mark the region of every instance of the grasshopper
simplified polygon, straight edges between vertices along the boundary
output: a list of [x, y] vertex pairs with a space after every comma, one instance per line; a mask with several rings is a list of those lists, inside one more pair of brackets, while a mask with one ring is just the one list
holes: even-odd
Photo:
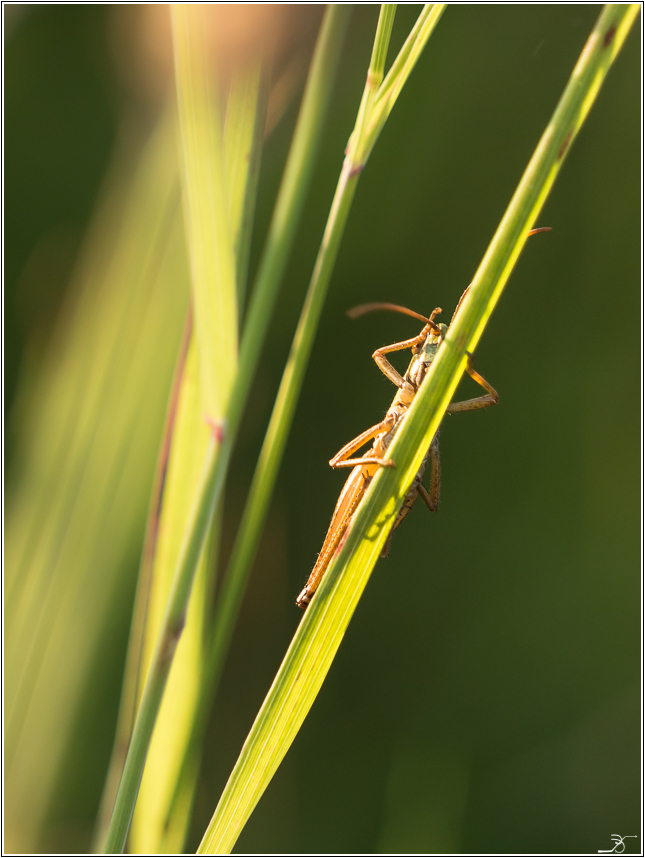
[[[351, 319], [376, 310], [386, 310], [403, 313], [424, 322], [424, 327], [416, 337], [377, 349], [372, 356], [379, 368], [397, 387], [398, 391], [384, 419], [361, 434], [344, 446], [330, 461], [331, 468], [353, 467], [352, 471], [340, 495], [320, 554], [305, 586], [296, 600], [297, 606], [306, 609], [326, 572], [332, 558], [344, 542], [352, 519], [373, 477], [380, 467], [394, 467], [394, 462], [386, 458], [386, 453], [444, 339], [449, 326], [435, 323], [434, 318], [443, 311], [436, 307], [428, 318], [404, 307], [388, 303], [370, 303], [355, 308], [347, 313]], [[440, 484], [439, 429], [434, 437], [391, 528], [381, 555], [387, 556], [393, 534], [420, 495], [430, 511], [438, 511]], [[453, 413], [477, 410], [499, 403], [497, 391], [473, 368], [472, 355], [468, 354], [467, 373], [487, 392], [483, 396], [449, 404], [445, 413]], [[400, 375], [385, 356], [389, 353], [408, 349], [412, 351], [412, 359], [404, 376]], [[351, 457], [370, 440], [374, 440], [371, 448], [365, 456]], [[431, 463], [431, 477], [429, 490], [422, 484], [427, 464]], [[451, 325], [468, 291], [469, 286], [462, 295], [451, 320]], [[551, 229], [539, 228], [529, 232], [528, 236]]]
[[[373, 303], [354, 308], [347, 314], [354, 318], [374, 310], [389, 310], [406, 314], [423, 321], [425, 325], [420, 334], [414, 338], [377, 349], [372, 356], [381, 370], [399, 389], [384, 419], [348, 443], [329, 461], [332, 468], [352, 467], [353, 470], [342, 491], [335, 509], [329, 529], [317, 561], [305, 587], [295, 603], [300, 607], [306, 608], [318, 587], [334, 554], [342, 544], [353, 516], [368, 486], [379, 467], [393, 467], [394, 463], [385, 456], [399, 426], [435, 357], [448, 329], [448, 325], [435, 323], [434, 318], [443, 311], [437, 307], [428, 318], [398, 305], [386, 303]], [[440, 486], [439, 431], [437, 431], [408, 492], [392, 527], [381, 556], [387, 556], [392, 535], [420, 495], [431, 512], [438, 509]], [[467, 373], [487, 391], [485, 396], [449, 404], [447, 413], [480, 409], [497, 403], [499, 398], [493, 387], [474, 369], [469, 354]], [[408, 348], [412, 350], [413, 357], [405, 376], [401, 376], [388, 360], [386, 354]], [[422, 481], [428, 462], [432, 465], [430, 490], [426, 490]], [[373, 438], [372, 447], [365, 456], [351, 458], [353, 454]]]

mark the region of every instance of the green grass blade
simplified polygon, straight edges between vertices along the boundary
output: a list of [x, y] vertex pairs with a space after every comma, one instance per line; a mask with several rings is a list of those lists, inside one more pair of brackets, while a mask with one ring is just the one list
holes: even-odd
[[434, 27], [445, 8], [445, 4], [425, 4], [423, 9], [398, 54], [381, 85], [377, 98], [377, 102], [389, 100], [394, 89], [399, 90], [417, 61], [427, 38], [426, 33]]
[[[191, 451], [189, 442], [184, 441], [181, 448], [198, 457], [189, 472], [186, 494], [177, 493], [176, 519], [173, 523], [173, 561], [166, 566], [172, 577], [162, 589], [163, 620], [150, 623], [153, 632], [160, 628], [151, 661], [106, 840], [106, 851], [123, 851], [148, 749], [175, 653], [186, 619], [188, 602], [214, 505], [206, 491], [210, 470], [222, 432], [222, 419], [226, 410], [237, 363], [237, 319], [235, 267], [225, 181], [222, 132], [218, 114], [217, 95], [211, 83], [214, 69], [207, 56], [206, 29], [203, 7], [188, 4], [172, 7], [173, 39], [181, 145], [180, 158], [186, 232], [192, 279], [195, 341], [198, 357], [199, 399], [193, 396], [185, 411], [192, 432], [202, 439]], [[183, 541], [186, 510], [189, 523], [196, 519], [204, 526], [199, 539]], [[175, 758], [181, 759], [184, 748], [179, 747]], [[236, 184], [240, 196], [245, 196], [244, 188]], [[240, 220], [243, 205], [237, 205]]]
[[[192, 504], [199, 466], [207, 446], [208, 432], [198, 394], [196, 356], [190, 320], [171, 403], [169, 417], [158, 468], [157, 485], [164, 485], [163, 500], [155, 492], [149, 515], [148, 532], [143, 553], [125, 671], [116, 737], [96, 832], [97, 849], [103, 844], [130, 738], [137, 703], [163, 617], [162, 607], [167, 600]], [[191, 791], [185, 782], [180, 803], [173, 800], [178, 768], [188, 745], [199, 683], [191, 691], [179, 686], [191, 677], [200, 677], [204, 611], [196, 605], [213, 586], [215, 569], [210, 563], [210, 574], [200, 571], [187, 616], [187, 621], [169, 679], [169, 683], [150, 748], [131, 830], [130, 847], [136, 852], [153, 853], [182, 851], [181, 833], [188, 825], [191, 805], [187, 798]], [[259, 105], [260, 71], [259, 63], [252, 68], [236, 68], [232, 76], [224, 136], [224, 154], [228, 187], [230, 228], [237, 246], [237, 267], [246, 265], [259, 162], [258, 128], [263, 128], [265, 109]], [[182, 819], [169, 816], [173, 807]], [[162, 478], [168, 464], [166, 480]], [[186, 351], [190, 359], [186, 366]]]
[[229, 852], [241, 830], [296, 735], [326, 675], [398, 509], [432, 439], [466, 364], [466, 350], [475, 346], [526, 239], [527, 232], [541, 208], [571, 144], [597, 94], [603, 80], [637, 14], [639, 6], [607, 6], [592, 33], [560, 101], [487, 252], [445, 342], [389, 451], [398, 467], [380, 470], [355, 516], [346, 541], [329, 570], [302, 621], [253, 726], [198, 851], [212, 854]]
[[360, 171], [365, 165], [368, 153], [365, 149], [364, 143], [367, 125], [371, 116], [371, 109], [377, 95], [378, 89], [383, 79], [384, 69], [397, 5], [391, 4], [382, 4], [377, 25], [367, 78], [357, 116], [356, 122], [347, 147], [347, 161], [352, 163], [356, 172]]
[[366, 160], [383, 126], [399, 95], [401, 90], [416, 64], [426, 44], [445, 9], [447, 4], [426, 4], [423, 10], [379, 89], [375, 99], [368, 129], [368, 140], [366, 144]]
[[220, 422], [225, 414], [237, 366], [237, 308], [234, 258], [223, 162], [222, 128], [219, 117], [218, 95], [211, 81], [215, 71], [206, 54], [206, 22], [203, 8], [198, 4], [173, 4], [172, 9], [173, 35], [181, 148], [180, 165], [194, 304], [194, 328], [198, 346], [203, 404], [210, 421]]
[[378, 77], [380, 82], [384, 71], [391, 35], [395, 17], [397, 4], [382, 4], [380, 10], [379, 19], [370, 62], [370, 73]]
[[[209, 611], [216, 570], [212, 551], [203, 551], [186, 617], [186, 624], [175, 656], [150, 746], [132, 824], [129, 845], [133, 852], [154, 854], [181, 851], [192, 808], [190, 796], [194, 794], [198, 769], [190, 743], [193, 725], [201, 694], [206, 617]], [[176, 414], [176, 421], [159, 525], [146, 628], [146, 669], [140, 673], [144, 680], [158, 635], [194, 499], [201, 464], [207, 447], [209, 429], [203, 418], [203, 407], [199, 394], [197, 356], [193, 341], [189, 349]], [[230, 87], [223, 149], [228, 188], [230, 230], [235, 247], [238, 273], [246, 267], [259, 164], [259, 130], [264, 126], [264, 104], [260, 102], [260, 64], [234, 69]], [[219, 533], [212, 530], [210, 543], [217, 542]], [[189, 761], [186, 777], [182, 776], [184, 759]], [[182, 796], [175, 800], [177, 789]]]
[[209, 439], [205, 461], [201, 471], [196, 503], [191, 512], [192, 536], [183, 544], [178, 574], [174, 579], [160, 637], [153, 656], [150, 670], [135, 723], [107, 836], [104, 851], [108, 853], [123, 852], [138, 792], [149, 745], [155, 725], [175, 652], [185, 623], [185, 615], [194, 578], [202, 551], [204, 539], [214, 513], [208, 501], [213, 494], [209, 480], [217, 444], [212, 435]]
[[224, 150], [229, 206], [229, 217], [236, 262], [237, 300], [240, 311], [244, 304], [252, 227], [266, 110], [266, 87], [262, 87], [262, 69], [260, 61], [235, 71], [229, 93], [226, 120], [224, 128]]
[[249, 570], [256, 551], [293, 416], [329, 281], [357, 183], [358, 174], [350, 175], [351, 167], [343, 170], [332, 206], [332, 212], [323, 240], [324, 250], [319, 256], [296, 333], [262, 448], [216, 608], [213, 642], [212, 671], [216, 682], [222, 667], [248, 577]]
[[[185, 751], [202, 677], [202, 655], [206, 606], [211, 577], [204, 551], [191, 595], [184, 628], [168, 679], [168, 683], [151, 742], [132, 825], [129, 844], [132, 852], [152, 854], [170, 851], [165, 843], [168, 815], [177, 776]], [[160, 631], [180, 552], [186, 524], [189, 517], [210, 432], [203, 419], [197, 353], [194, 338], [188, 350], [177, 407], [156, 543], [151, 587], [149, 593], [140, 685], [145, 681]]]

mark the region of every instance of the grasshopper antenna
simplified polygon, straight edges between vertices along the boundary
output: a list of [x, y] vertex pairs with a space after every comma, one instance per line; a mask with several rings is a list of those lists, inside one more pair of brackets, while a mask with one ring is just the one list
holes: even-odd
[[536, 228], [532, 230], [529, 231], [527, 235], [530, 236], [541, 233], [545, 232], [552, 231], [552, 227], [542, 227], [540, 228]]
[[383, 310], [397, 312], [408, 315], [419, 320], [432, 327], [436, 327], [433, 322], [434, 317], [442, 312], [441, 308], [435, 308], [429, 318], [426, 317], [400, 305], [384, 302], [373, 302], [355, 307], [347, 311], [348, 318], [355, 319], [370, 312]]
[[[537, 234], [552, 231], [552, 227], [543, 227], [537, 228], [531, 230], [527, 233], [527, 237]], [[470, 288], [470, 284], [464, 292], [461, 297], [456, 307], [451, 320], [451, 324], [452, 324], [463, 301]]]

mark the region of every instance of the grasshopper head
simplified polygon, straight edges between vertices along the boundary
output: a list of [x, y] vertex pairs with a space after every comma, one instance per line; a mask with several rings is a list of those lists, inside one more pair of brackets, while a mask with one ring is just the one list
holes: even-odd
[[419, 348], [419, 354], [426, 367], [430, 365], [434, 359], [448, 329], [448, 325], [441, 323], [433, 323], [432, 327], [428, 333], [424, 342]]

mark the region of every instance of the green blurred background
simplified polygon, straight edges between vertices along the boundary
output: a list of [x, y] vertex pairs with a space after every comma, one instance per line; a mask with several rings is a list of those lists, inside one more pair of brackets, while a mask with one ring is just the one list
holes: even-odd
[[[554, 230], [529, 241], [476, 355], [476, 366], [501, 394], [499, 408], [447, 418], [442, 431], [442, 499], [436, 517], [416, 507], [392, 542], [390, 558], [379, 562], [318, 700], [236, 847], [236, 852], [356, 852], [584, 853], [611, 848], [610, 834], [640, 832], [639, 658], [640, 546], [640, 43], [636, 27], [610, 73], [538, 223]], [[315, 559], [345, 476], [326, 465], [343, 444], [382, 417], [394, 391], [369, 358], [376, 347], [417, 334], [416, 322], [385, 314], [348, 322], [344, 309], [371, 300], [397, 301], [425, 314], [441, 304], [445, 322], [468, 284], [601, 9], [579, 5], [450, 6], [404, 91], [362, 177], [339, 257], [263, 540], [208, 736], [190, 847], [195, 848], [301, 615], [293, 603]], [[136, 86], [136, 46], [124, 36], [123, 6], [78, 5], [21, 7], [6, 23], [5, 130], [5, 391], [9, 514], [19, 504], [38, 407], [31, 399], [61, 349], [76, 298], [67, 288], [98, 198], [133, 165], [155, 106], [154, 85]], [[138, 505], [70, 716], [74, 728], [52, 776], [36, 846], [45, 852], [87, 850], [111, 747], [146, 507]], [[364, 81], [378, 8], [364, 5], [354, 12], [311, 193], [247, 413], [227, 490], [224, 556], [251, 476], [311, 269]], [[298, 96], [265, 146], [251, 265], [256, 265], [296, 114]], [[168, 313], [159, 399], [143, 416], [150, 455], [141, 459], [142, 499], [150, 485], [169, 381], [181, 331], [181, 313]], [[292, 48], [311, 49], [321, 9], [293, 7]], [[398, 47], [419, 9], [408, 5], [398, 11], [392, 47]], [[180, 293], [173, 306], [185, 306], [186, 277], [168, 278]], [[13, 825], [28, 828], [33, 820], [18, 811]], [[640, 839], [627, 841], [627, 852], [640, 850]], [[464, 381], [464, 397], [477, 393]]]

